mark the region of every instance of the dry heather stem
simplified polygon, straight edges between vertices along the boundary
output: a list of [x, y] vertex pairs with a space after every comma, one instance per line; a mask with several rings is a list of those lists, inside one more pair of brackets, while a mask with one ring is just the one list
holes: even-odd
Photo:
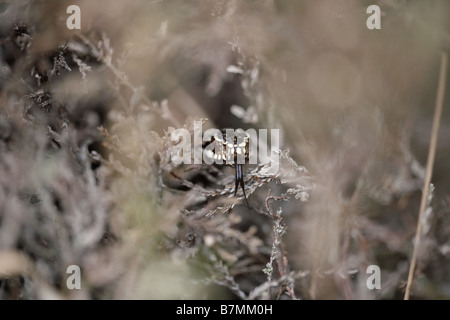
[[410, 265], [404, 299], [409, 301], [415, 268], [421, 239], [423, 216], [426, 208], [427, 200], [429, 193], [432, 174], [437, 144], [440, 121], [442, 113], [445, 92], [447, 65], [447, 54], [442, 52], [441, 61], [440, 73], [434, 117], [433, 120], [432, 131], [426, 169], [426, 173], [421, 200], [419, 215], [417, 222], [417, 226], [414, 244], [413, 254]]

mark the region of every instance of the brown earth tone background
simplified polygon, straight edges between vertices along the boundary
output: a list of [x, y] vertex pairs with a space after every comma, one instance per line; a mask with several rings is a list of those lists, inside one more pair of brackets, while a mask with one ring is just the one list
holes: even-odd
[[[450, 2], [443, 0], [364, 1], [210, 0], [54, 1], [0, 0], [0, 299], [402, 299], [413, 249], [437, 90], [441, 52], [450, 52]], [[247, 208], [240, 192], [234, 197], [234, 171], [230, 166], [186, 165], [175, 166], [169, 159], [175, 144], [169, 134], [176, 128], [190, 129], [194, 120], [204, 119], [203, 128], [280, 129], [280, 171], [269, 177], [263, 165], [245, 167], [246, 191], [251, 208]], [[427, 206], [411, 299], [448, 299], [450, 295], [450, 91], [447, 87], [432, 180], [432, 197]], [[68, 30], [66, 8], [73, 3], [81, 7], [81, 30]], [[366, 8], [373, 3], [381, 7], [381, 30], [368, 30]], [[66, 268], [73, 264], [81, 267], [81, 290], [68, 290]], [[378, 265], [381, 270], [381, 290], [371, 290], [366, 287], [368, 265]]]

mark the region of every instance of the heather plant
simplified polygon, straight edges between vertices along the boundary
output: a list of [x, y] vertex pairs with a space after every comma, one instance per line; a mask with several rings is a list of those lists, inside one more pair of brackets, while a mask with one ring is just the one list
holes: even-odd
[[[449, 298], [449, 179], [448, 144], [450, 120], [445, 80], [445, 52], [449, 49], [450, 29], [445, 14], [450, 8], [444, 0], [429, 5], [419, 2], [378, 1], [382, 11], [381, 28], [367, 28], [367, 8], [371, 3], [352, 1], [159, 1], [54, 1], [17, 0], [0, 2], [0, 299], [401, 299], [406, 292], [416, 299]], [[199, 123], [203, 133], [209, 129], [241, 128], [247, 132], [277, 132], [257, 140], [258, 150], [278, 159], [275, 171], [270, 161], [247, 162], [241, 166], [195, 161], [195, 143], [187, 144], [189, 161], [173, 161], [180, 152], [181, 135], [193, 142], [197, 140]], [[231, 158], [247, 153], [245, 142], [229, 140]], [[80, 7], [80, 26], [70, 16], [77, 13]]]

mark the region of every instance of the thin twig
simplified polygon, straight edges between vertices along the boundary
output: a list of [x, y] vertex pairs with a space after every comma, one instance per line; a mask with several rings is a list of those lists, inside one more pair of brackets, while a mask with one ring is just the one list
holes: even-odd
[[[90, 39], [83, 35], [78, 35], [78, 38], [91, 48], [92, 51], [94, 51], [94, 56], [109, 69], [120, 82], [120, 84], [128, 88], [130, 91], [135, 93], [139, 91], [139, 88], [132, 84], [128, 77], [112, 63], [111, 57], [106, 58], [100, 54], [95, 54], [96, 50], [95, 46]], [[146, 106], [151, 107], [153, 106], [153, 102], [149, 98], [144, 95], [138, 95], [139, 101], [142, 101]], [[176, 119], [170, 111], [168, 111], [171, 116], [167, 120], [178, 128], [182, 127], [181, 123]], [[161, 112], [161, 109], [153, 107], [153, 110], [156, 111]], [[134, 116], [131, 118], [138, 124]]]
[[441, 59], [441, 63], [439, 80], [437, 93], [437, 97], [431, 135], [426, 169], [426, 173], [422, 195], [418, 220], [417, 221], [417, 226], [414, 244], [413, 254], [410, 265], [404, 299], [409, 300], [415, 269], [421, 238], [422, 230], [422, 222], [427, 202], [432, 174], [434, 161], [436, 150], [440, 120], [442, 113], [444, 98], [446, 81], [447, 63], [447, 54], [442, 52]]

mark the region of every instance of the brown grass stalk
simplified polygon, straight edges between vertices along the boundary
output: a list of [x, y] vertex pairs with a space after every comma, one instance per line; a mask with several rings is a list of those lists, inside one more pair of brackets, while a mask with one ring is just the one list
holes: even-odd
[[411, 259], [407, 283], [404, 298], [404, 300], [409, 300], [417, 261], [422, 232], [422, 222], [429, 194], [429, 190], [432, 174], [437, 144], [440, 121], [442, 113], [445, 92], [447, 65], [447, 53], [442, 53], [439, 79], [436, 102], [431, 134], [430, 143], [426, 168], [426, 172], [422, 194], [419, 214], [417, 222], [417, 226], [414, 245], [413, 255]]

